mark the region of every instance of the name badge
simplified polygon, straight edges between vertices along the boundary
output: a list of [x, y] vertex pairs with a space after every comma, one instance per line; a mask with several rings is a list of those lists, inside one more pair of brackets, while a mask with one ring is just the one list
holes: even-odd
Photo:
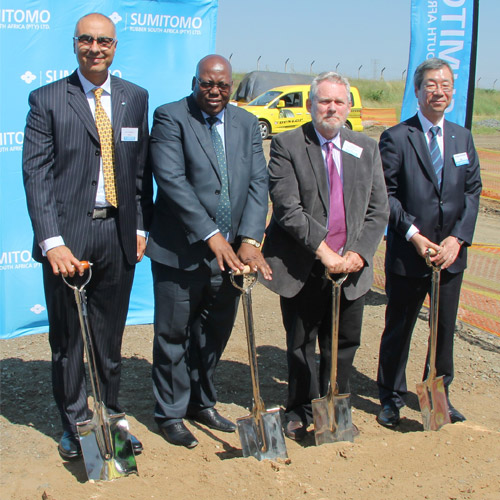
[[469, 161], [467, 152], [462, 152], [464, 153], [458, 153], [454, 155], [453, 154], [453, 159], [456, 166], [458, 167], [464, 165], [468, 165]]
[[343, 151], [357, 158], [360, 158], [363, 150], [363, 148], [359, 146], [348, 141], [344, 141], [342, 148], [342, 152]]
[[124, 142], [137, 142], [138, 140], [138, 128], [122, 128], [121, 131], [121, 141]]

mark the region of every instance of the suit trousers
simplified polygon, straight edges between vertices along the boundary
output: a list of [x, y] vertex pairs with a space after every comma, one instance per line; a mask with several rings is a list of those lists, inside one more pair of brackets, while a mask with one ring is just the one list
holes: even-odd
[[[281, 307], [287, 342], [288, 382], [288, 398], [285, 417], [289, 420], [300, 420], [308, 424], [312, 422], [312, 411], [311, 400], [315, 398], [325, 396], [328, 390], [330, 378], [332, 325], [332, 285], [330, 280], [326, 278], [324, 267], [318, 260], [314, 265], [310, 275], [300, 292], [292, 298], [281, 297]], [[356, 351], [360, 344], [363, 312], [366, 295], [354, 300], [348, 300], [341, 291], [339, 326], [337, 381], [340, 393], [349, 393], [349, 380]], [[319, 378], [318, 376], [315, 352], [317, 339], [319, 347]]]
[[[385, 321], [385, 328], [381, 339], [377, 382], [379, 389], [379, 397], [382, 405], [391, 401], [399, 408], [405, 405], [403, 397], [407, 394], [406, 369], [412, 333], [419, 313], [426, 295], [431, 291], [431, 276], [423, 277], [408, 277], [386, 272], [386, 293], [388, 300]], [[436, 359], [437, 376], [443, 375], [446, 389], [451, 384], [454, 375], [453, 356], [453, 348], [454, 334], [462, 281], [464, 272], [454, 273], [441, 270]], [[428, 351], [424, 369], [423, 380], [427, 375], [428, 371], [429, 355]]]
[[[87, 245], [82, 258], [92, 263], [92, 278], [85, 288], [87, 300], [89, 320], [97, 366], [99, 382], [102, 400], [110, 410], [119, 412], [118, 397], [121, 368], [121, 347], [135, 267], [127, 264], [118, 236], [116, 218], [93, 219], [90, 232], [87, 236]], [[53, 392], [61, 417], [63, 429], [72, 432], [76, 432], [76, 423], [88, 419], [88, 411], [85, 369], [83, 359], [84, 348], [74, 291], [65, 284], [60, 276], [55, 276], [46, 258], [43, 264], [44, 287], [49, 323], [49, 340], [52, 352], [52, 376]], [[81, 278], [77, 276], [73, 279], [76, 285]]]
[[155, 419], [160, 427], [167, 422], [180, 421], [189, 414], [216, 405], [217, 396], [214, 380], [215, 369], [230, 336], [235, 321], [240, 293], [231, 283], [229, 273], [220, 271], [214, 259], [212, 265], [204, 264], [194, 271], [188, 271], [177, 269], [152, 261], [155, 304], [153, 362], [152, 374], [154, 395], [156, 399], [155, 412]]

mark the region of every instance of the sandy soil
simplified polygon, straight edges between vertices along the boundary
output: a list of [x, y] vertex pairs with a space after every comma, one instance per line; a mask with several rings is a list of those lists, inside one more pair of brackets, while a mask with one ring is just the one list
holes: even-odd
[[[200, 498], [285, 499], [307, 498], [316, 499], [500, 499], [500, 338], [459, 325], [455, 344], [456, 376], [451, 389], [451, 401], [469, 419], [463, 423], [445, 426], [438, 432], [423, 432], [414, 386], [421, 378], [428, 336], [427, 313], [423, 312], [415, 330], [407, 373], [410, 393], [399, 430], [391, 431], [380, 426], [374, 421], [378, 408], [376, 377], [379, 341], [383, 326], [385, 295], [372, 290], [365, 310], [362, 345], [356, 357], [351, 396], [353, 420], [362, 433], [354, 442], [315, 446], [313, 432], [300, 444], [287, 439], [288, 460], [262, 461], [242, 457], [238, 435], [211, 431], [200, 425], [187, 423], [201, 444], [192, 450], [171, 446], [158, 434], [152, 415], [153, 401], [150, 377], [153, 330], [151, 325], [127, 327], [124, 338], [121, 400], [133, 432], [143, 441], [145, 450], [137, 459], [139, 474], [111, 482], [88, 482], [82, 461], [63, 463], [56, 450], [60, 435], [59, 418], [51, 396], [50, 353], [46, 335], [36, 335], [1, 341], [0, 500], [51, 500]], [[268, 408], [284, 405], [286, 396], [286, 361], [284, 335], [277, 297], [258, 284], [252, 293], [262, 396]], [[217, 372], [220, 412], [233, 420], [246, 415], [251, 404], [251, 389], [243, 318], [240, 311], [234, 331]], [[498, 214], [482, 213], [479, 222], [480, 234], [487, 238], [498, 237]]]

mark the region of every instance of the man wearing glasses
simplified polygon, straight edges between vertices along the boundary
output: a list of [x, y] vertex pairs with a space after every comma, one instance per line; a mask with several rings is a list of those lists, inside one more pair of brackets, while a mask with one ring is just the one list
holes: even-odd
[[[414, 87], [419, 106], [418, 114], [383, 133], [379, 143], [390, 206], [390, 211], [385, 262], [387, 303], [385, 327], [381, 340], [378, 375], [379, 395], [382, 407], [376, 420], [382, 425], [391, 428], [398, 426], [407, 389], [405, 373], [412, 332], [425, 297], [431, 286], [431, 269], [426, 265], [425, 258], [428, 248], [437, 252], [431, 260], [442, 269], [440, 291], [436, 361], [437, 376], [444, 376], [446, 395], [453, 378], [453, 340], [463, 274], [466, 267], [467, 247], [471, 245], [478, 211], [481, 184], [479, 162], [470, 131], [444, 119], [445, 111], [452, 102], [454, 79], [451, 67], [444, 60], [433, 58], [420, 63], [414, 75]], [[464, 421], [465, 417], [447, 401], [451, 423]], [[429, 369], [426, 362], [424, 380]]]
[[[73, 291], [63, 283], [61, 276], [83, 274], [82, 259], [93, 263], [92, 279], [87, 287], [88, 313], [92, 331], [103, 400], [110, 412], [122, 412], [117, 402], [121, 367], [121, 346], [135, 266], [144, 256], [146, 223], [142, 208], [142, 181], [148, 146], [148, 95], [145, 89], [111, 75], [108, 69], [113, 61], [117, 45], [115, 26], [105, 15], [94, 13], [81, 18], [75, 27], [74, 46], [79, 68], [70, 76], [36, 90], [29, 97], [30, 109], [25, 130], [23, 156], [23, 173], [29, 213], [35, 234], [33, 258], [43, 264], [43, 276], [49, 324], [49, 340], [52, 352], [52, 370], [53, 392], [62, 420], [63, 433], [58, 449], [64, 460], [81, 457], [81, 450], [76, 431], [76, 423], [87, 420], [88, 412], [82, 339]], [[131, 442], [136, 453], [142, 451], [142, 445], [134, 436]]]
[[266, 279], [270, 279], [271, 272], [260, 251], [268, 207], [268, 179], [257, 119], [247, 112], [228, 104], [232, 88], [232, 73], [229, 61], [219, 55], [209, 55], [199, 62], [192, 83], [192, 94], [182, 100], [161, 106], [155, 111], [150, 146], [151, 165], [158, 188], [147, 252], [152, 261], [155, 301], [155, 334], [153, 352], [153, 383], [156, 400], [155, 419], [164, 438], [172, 444], [193, 448], [199, 443], [182, 421], [186, 417], [221, 432], [235, 432], [235, 425], [215, 411], [216, 393], [213, 380], [215, 369], [231, 333], [237, 309], [239, 294], [230, 282], [228, 271], [242, 270], [245, 264], [261, 272]]

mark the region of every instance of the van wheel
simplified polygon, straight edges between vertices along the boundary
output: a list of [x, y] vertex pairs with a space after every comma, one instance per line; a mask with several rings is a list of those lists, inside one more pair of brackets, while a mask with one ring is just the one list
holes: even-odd
[[259, 125], [261, 136], [261, 137], [263, 140], [268, 138], [270, 134], [270, 125], [265, 121], [261, 121], [263, 120], [259, 121]]
[[352, 124], [348, 121], [346, 121], [345, 126], [347, 128], [351, 130], [352, 130]]

